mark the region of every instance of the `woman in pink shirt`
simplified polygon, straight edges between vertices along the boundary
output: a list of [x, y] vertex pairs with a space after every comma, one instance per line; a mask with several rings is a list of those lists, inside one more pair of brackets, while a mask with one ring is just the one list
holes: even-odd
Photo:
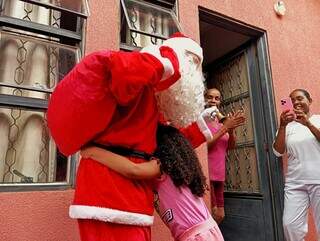
[[[230, 113], [227, 118], [223, 122], [223, 124], [219, 122], [218, 118], [210, 119], [207, 120], [207, 125], [211, 131], [213, 138], [208, 142], [208, 158], [209, 174], [211, 189], [211, 203], [213, 214], [214, 219], [219, 223], [223, 220], [225, 215], [224, 210], [224, 196], [225, 168], [225, 161], [227, 150], [230, 148], [234, 148], [235, 144], [235, 140], [234, 129], [239, 126], [244, 124], [245, 118], [243, 112], [239, 111], [234, 114]], [[221, 94], [219, 90], [215, 88], [207, 89], [205, 96], [207, 107], [211, 107], [215, 106], [219, 108], [221, 101]]]
[[154, 182], [155, 189], [157, 193], [155, 204], [157, 210], [164, 223], [168, 226], [172, 235], [176, 241], [224, 241], [223, 237], [216, 223], [211, 216], [204, 202], [202, 197], [207, 189], [205, 179], [198, 159], [190, 143], [179, 130], [171, 126], [159, 125], [157, 133], [157, 141], [158, 147], [154, 155], [158, 159], [154, 159], [148, 162], [137, 164], [130, 161], [124, 157], [96, 147], [89, 147], [81, 151], [81, 155], [100, 161], [101, 163], [129, 178], [138, 179], [142, 179], [158, 177]]

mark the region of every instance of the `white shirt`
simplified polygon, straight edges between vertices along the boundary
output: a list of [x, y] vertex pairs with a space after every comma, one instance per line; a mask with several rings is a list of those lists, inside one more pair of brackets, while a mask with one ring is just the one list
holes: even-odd
[[[289, 123], [286, 127], [286, 134], [285, 138], [286, 146], [286, 150], [288, 157], [288, 167], [286, 175], [286, 183], [293, 182], [297, 182], [307, 184], [320, 184], [320, 143], [312, 133], [307, 127], [295, 121]], [[318, 128], [320, 128], [320, 115], [312, 115], [309, 120], [312, 124]], [[277, 157], [284, 155], [279, 153], [273, 148], [274, 153]]]

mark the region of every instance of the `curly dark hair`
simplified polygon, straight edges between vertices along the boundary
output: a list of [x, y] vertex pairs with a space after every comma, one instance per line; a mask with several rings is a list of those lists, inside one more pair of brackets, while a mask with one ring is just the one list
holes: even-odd
[[154, 154], [156, 157], [160, 159], [160, 168], [162, 173], [169, 175], [173, 182], [176, 187], [181, 187], [179, 186], [186, 185], [191, 190], [192, 194], [197, 196], [202, 197], [208, 188], [206, 183], [206, 179], [202, 171], [198, 158], [189, 141], [181, 134], [179, 130], [171, 126], [162, 125], [158, 125], [157, 136], [157, 148]]

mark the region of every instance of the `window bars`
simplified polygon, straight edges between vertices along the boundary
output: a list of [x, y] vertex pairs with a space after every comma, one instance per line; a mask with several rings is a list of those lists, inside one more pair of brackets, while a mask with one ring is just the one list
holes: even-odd
[[58, 83], [73, 67], [80, 60], [83, 30], [88, 13], [88, 2], [84, 0], [0, 0], [0, 126], [0, 190], [4, 191], [11, 190], [30, 190], [65, 188], [73, 184], [75, 169], [75, 157], [64, 157], [57, 149], [49, 133], [46, 123], [46, 112], [49, 96]]
[[176, 32], [181, 31], [181, 28], [173, 10], [174, 6], [173, 1], [153, 1], [154, 3], [158, 3], [158, 5], [144, 1], [128, 0], [121, 0], [122, 11], [121, 16], [121, 48], [126, 49], [137, 49], [152, 44], [160, 44], [171, 35]]

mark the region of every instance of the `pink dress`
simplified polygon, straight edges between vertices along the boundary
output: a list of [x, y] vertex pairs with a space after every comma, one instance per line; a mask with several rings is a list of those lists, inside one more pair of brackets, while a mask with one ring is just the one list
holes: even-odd
[[[209, 173], [209, 177], [211, 181], [225, 181], [225, 160], [228, 146], [229, 134], [227, 133], [221, 137], [209, 148], [208, 149], [208, 159]], [[213, 134], [217, 132], [222, 126], [222, 124], [216, 121], [212, 122], [207, 122], [208, 126], [210, 130]]]
[[223, 241], [222, 235], [216, 223], [212, 218], [204, 202], [203, 198], [193, 195], [188, 187], [184, 186], [177, 188], [172, 181], [170, 177], [163, 173], [162, 178], [155, 181], [155, 187], [158, 194], [158, 198], [156, 201], [156, 208], [163, 221], [168, 227], [170, 230], [172, 235], [176, 241], [191, 241], [195, 240], [212, 241]]

